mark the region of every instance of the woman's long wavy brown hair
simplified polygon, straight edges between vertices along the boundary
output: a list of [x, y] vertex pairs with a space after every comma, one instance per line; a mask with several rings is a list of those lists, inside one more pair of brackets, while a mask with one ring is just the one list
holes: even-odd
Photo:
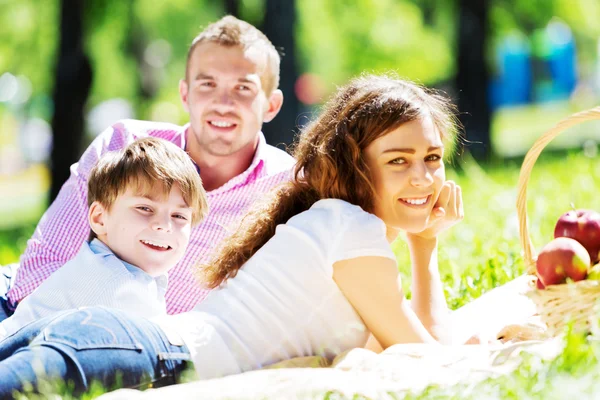
[[308, 209], [320, 199], [334, 198], [341, 199], [358, 206], [369, 212], [373, 211], [374, 191], [363, 153], [366, 147], [376, 139], [404, 123], [423, 118], [431, 118], [446, 145], [455, 140], [456, 126], [454, 109], [448, 100], [430, 90], [410, 82], [392, 77], [367, 75], [354, 79], [339, 89], [336, 95], [328, 101], [319, 117], [305, 128], [297, 138], [293, 153], [297, 161], [292, 180], [272, 190], [264, 200], [256, 204], [244, 218], [235, 233], [225, 240], [209, 264], [200, 266], [200, 278], [206, 287], [215, 288], [229, 278], [234, 277], [241, 266], [273, 236], [277, 225], [286, 223], [290, 218]]

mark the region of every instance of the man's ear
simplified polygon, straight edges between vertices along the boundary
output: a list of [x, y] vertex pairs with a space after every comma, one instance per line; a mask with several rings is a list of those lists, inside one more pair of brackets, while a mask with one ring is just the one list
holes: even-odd
[[187, 81], [185, 79], [181, 79], [179, 82], [179, 91], [180, 97], [184, 110], [189, 113], [188, 98], [188, 89], [189, 89]]
[[269, 122], [274, 119], [280, 110], [282, 106], [284, 100], [282, 91], [276, 88], [271, 94], [268, 99], [268, 109], [264, 112], [263, 122]]
[[106, 210], [104, 206], [100, 203], [98, 201], [94, 201], [90, 206], [88, 213], [88, 221], [91, 229], [96, 235], [96, 236], [100, 237], [106, 234], [106, 230], [105, 221]]

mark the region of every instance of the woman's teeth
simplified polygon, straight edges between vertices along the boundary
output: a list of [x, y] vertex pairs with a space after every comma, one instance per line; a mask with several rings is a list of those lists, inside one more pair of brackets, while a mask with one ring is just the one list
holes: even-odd
[[425, 198], [421, 198], [399, 199], [403, 202], [413, 205], [422, 205], [426, 203], [428, 199], [428, 197], [423, 197]]

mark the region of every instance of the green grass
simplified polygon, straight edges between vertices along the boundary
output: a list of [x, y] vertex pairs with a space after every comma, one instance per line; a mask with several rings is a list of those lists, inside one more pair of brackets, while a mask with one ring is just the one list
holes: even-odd
[[[457, 169], [448, 171], [448, 178], [456, 181], [462, 187], [465, 215], [465, 220], [441, 235], [439, 259], [441, 275], [446, 287], [446, 294], [450, 308], [458, 308], [489, 290], [511, 280], [524, 272], [524, 267], [518, 233], [518, 222], [516, 208], [517, 184], [521, 160], [514, 160], [489, 166], [484, 170], [472, 161], [458, 161], [453, 164], [462, 166], [460, 173]], [[589, 208], [600, 210], [600, 164], [597, 158], [586, 157], [578, 150], [569, 153], [542, 155], [533, 169], [528, 188], [528, 212], [531, 240], [538, 249], [551, 240], [555, 222], [561, 214], [571, 209], [572, 204], [579, 208]], [[401, 240], [394, 244], [406, 292], [410, 294], [410, 264], [407, 247]]]
[[[450, 307], [455, 309], [471, 301], [486, 292], [511, 280], [524, 272], [519, 238], [515, 203], [520, 160], [512, 160], [482, 168], [472, 161], [458, 161], [454, 164], [461, 167], [448, 170], [448, 177], [458, 182], [463, 189], [465, 220], [440, 237], [440, 269]], [[407, 399], [495, 398], [510, 399], [533, 398], [555, 399], [565, 395], [566, 387], [575, 398], [594, 398], [593, 393], [600, 395], [600, 370], [597, 366], [600, 345], [581, 336], [568, 335], [564, 352], [552, 362], [542, 362], [538, 359], [526, 357], [520, 367], [508, 376], [484, 381], [473, 386], [445, 388], [431, 387], [421, 393], [406, 395]], [[578, 208], [589, 208], [600, 210], [600, 163], [597, 158], [586, 157], [579, 150], [566, 153], [543, 154], [533, 170], [528, 191], [528, 212], [532, 242], [538, 249], [551, 239], [555, 220], [574, 205]], [[25, 245], [25, 241], [34, 228], [30, 223], [22, 228], [0, 231], [0, 263], [15, 261]], [[410, 265], [406, 245], [401, 241], [397, 241], [395, 248], [406, 292], [410, 294]]]

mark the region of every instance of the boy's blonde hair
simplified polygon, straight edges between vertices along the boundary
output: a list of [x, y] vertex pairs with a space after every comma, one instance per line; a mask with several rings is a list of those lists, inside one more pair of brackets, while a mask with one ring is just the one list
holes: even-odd
[[[163, 139], [149, 137], [136, 140], [122, 150], [108, 153], [102, 157], [92, 169], [88, 181], [88, 206], [97, 201], [109, 211], [119, 195], [123, 194], [128, 188], [132, 188], [139, 194], [144, 195], [148, 194], [168, 196], [173, 186], [177, 185], [185, 202], [193, 210], [192, 219], [192, 225], [198, 224], [206, 215], [208, 211], [206, 196], [199, 174], [192, 160], [181, 148]], [[89, 240], [96, 237], [95, 233], [91, 231]]]

